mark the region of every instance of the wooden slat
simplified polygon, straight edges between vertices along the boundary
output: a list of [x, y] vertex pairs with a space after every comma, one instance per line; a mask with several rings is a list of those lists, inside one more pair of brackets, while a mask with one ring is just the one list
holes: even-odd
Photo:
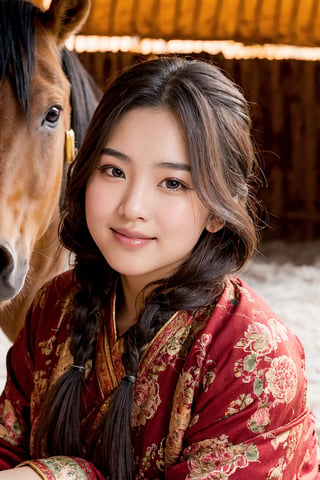
[[114, 35], [131, 35], [143, 37], [171, 39], [234, 40], [243, 42], [247, 44], [261, 43], [288, 44], [302, 46], [320, 46], [320, 0], [314, 0], [92, 0], [92, 10], [89, 18], [82, 32], [83, 34]]

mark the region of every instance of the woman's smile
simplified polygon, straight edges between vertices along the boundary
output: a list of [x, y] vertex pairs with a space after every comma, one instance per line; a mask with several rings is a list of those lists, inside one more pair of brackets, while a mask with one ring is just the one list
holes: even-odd
[[126, 229], [120, 228], [109, 228], [112, 232], [115, 239], [123, 246], [129, 248], [136, 248], [143, 247], [147, 245], [156, 240], [154, 237], [150, 237], [141, 233], [137, 231], [131, 231]]

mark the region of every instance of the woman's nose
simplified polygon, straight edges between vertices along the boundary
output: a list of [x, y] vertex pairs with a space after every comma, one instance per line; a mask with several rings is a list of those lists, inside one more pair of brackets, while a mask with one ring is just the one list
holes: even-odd
[[147, 188], [142, 185], [136, 185], [127, 190], [121, 201], [119, 208], [120, 214], [130, 220], [141, 219], [147, 220], [151, 205], [151, 197], [150, 193]]

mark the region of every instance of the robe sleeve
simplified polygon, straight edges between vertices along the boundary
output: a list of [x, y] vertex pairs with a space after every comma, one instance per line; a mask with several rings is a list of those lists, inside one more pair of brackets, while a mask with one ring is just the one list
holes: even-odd
[[166, 440], [166, 480], [180, 480], [184, 479], [211, 480], [268, 480], [319, 479], [314, 417], [306, 404], [306, 383], [303, 348], [297, 339], [259, 300], [250, 297], [243, 307], [241, 299], [231, 301], [218, 307], [198, 339], [179, 379], [174, 398], [171, 415], [169, 435]]
[[83, 459], [75, 457], [57, 456], [44, 459], [26, 461], [18, 466], [28, 466], [34, 470], [43, 480], [54, 480], [67, 478], [69, 480], [105, 480], [105, 477], [95, 468], [93, 464]]
[[[9, 350], [7, 356], [7, 378], [5, 387], [0, 398], [0, 470], [4, 470], [15, 467], [19, 463], [30, 457], [29, 447], [30, 425], [30, 400], [34, 382], [32, 370], [32, 364], [28, 339], [26, 329], [22, 329], [15, 343]], [[30, 318], [27, 321], [29, 324]]]
[[[92, 463], [80, 458], [57, 456], [39, 460], [33, 459], [30, 450], [30, 440], [32, 420], [35, 414], [32, 409], [34, 386], [35, 382], [41, 382], [41, 374], [45, 379], [49, 373], [45, 362], [40, 365], [39, 343], [39, 338], [48, 338], [50, 342], [57, 338], [59, 316], [54, 314], [54, 321], [49, 318], [48, 311], [52, 310], [56, 302], [56, 294], [50, 296], [50, 288], [46, 286], [40, 290], [28, 312], [25, 324], [16, 341], [9, 351], [7, 357], [7, 379], [5, 388], [0, 398], [0, 470], [6, 470], [23, 465], [27, 465], [35, 470], [42, 479], [49, 480], [59, 478], [67, 478], [71, 480], [103, 480], [104, 476], [96, 469]], [[51, 289], [55, 289], [57, 285], [53, 284]], [[58, 472], [60, 476], [55, 476]]]

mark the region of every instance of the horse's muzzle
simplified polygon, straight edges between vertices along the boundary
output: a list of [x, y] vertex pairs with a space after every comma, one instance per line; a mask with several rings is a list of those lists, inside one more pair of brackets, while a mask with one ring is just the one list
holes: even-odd
[[5, 242], [0, 244], [0, 301], [2, 301], [10, 299], [17, 295], [23, 286], [28, 269], [28, 260], [25, 258], [17, 259], [15, 253], [8, 244]]

